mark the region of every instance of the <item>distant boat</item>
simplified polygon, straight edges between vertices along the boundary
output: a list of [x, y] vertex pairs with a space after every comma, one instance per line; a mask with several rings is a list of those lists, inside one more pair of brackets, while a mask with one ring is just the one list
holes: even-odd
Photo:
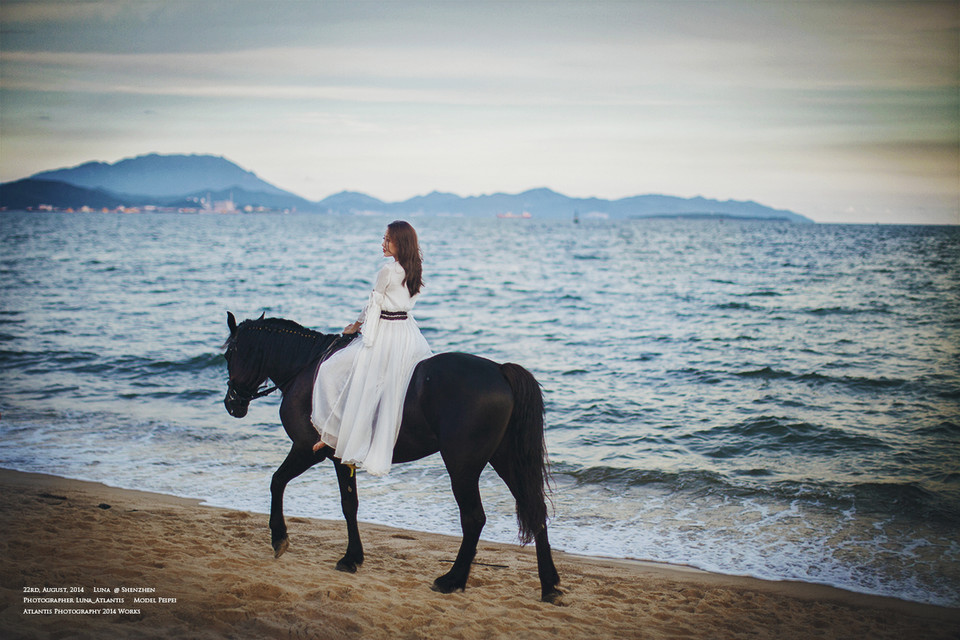
[[578, 211], [576, 210], [574, 211], [573, 220], [574, 224], [579, 224], [580, 221]]
[[528, 219], [533, 217], [529, 212], [525, 211], [520, 214], [515, 214], [511, 212], [497, 214], [497, 217], [503, 219]]

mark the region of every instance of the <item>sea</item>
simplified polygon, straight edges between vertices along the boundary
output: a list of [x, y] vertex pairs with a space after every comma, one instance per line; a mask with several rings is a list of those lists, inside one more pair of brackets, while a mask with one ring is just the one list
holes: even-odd
[[[552, 470], [550, 535], [554, 548], [577, 554], [674, 563], [725, 574], [804, 582], [952, 607], [960, 604], [960, 227], [809, 224], [721, 219], [487, 219], [414, 216], [424, 255], [425, 287], [414, 315], [435, 352], [460, 351], [522, 364], [538, 378], [546, 399], [546, 438]], [[268, 513], [270, 477], [290, 448], [278, 417], [279, 395], [256, 400], [243, 420], [224, 412], [226, 318], [284, 317], [321, 332], [337, 332], [356, 318], [381, 264], [381, 237], [390, 218], [378, 216], [1, 213], [0, 222], [0, 467], [200, 499], [209, 505]], [[458, 513], [442, 463], [436, 454], [377, 478], [359, 473], [360, 520], [416, 530], [459, 535]], [[286, 515], [342, 519], [333, 465], [324, 462], [291, 483], [287, 490]], [[488, 541], [518, 542], [514, 507], [506, 488], [489, 468], [481, 478]], [[263, 516], [264, 554], [270, 553], [267, 517]], [[307, 524], [294, 523], [290, 532], [292, 543]]]

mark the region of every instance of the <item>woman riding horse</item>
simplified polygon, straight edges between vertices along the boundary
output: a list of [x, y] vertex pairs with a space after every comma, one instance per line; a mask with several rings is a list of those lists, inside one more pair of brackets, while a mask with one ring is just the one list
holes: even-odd
[[[410, 462], [439, 452], [450, 477], [451, 486], [459, 508], [463, 539], [451, 570], [434, 581], [432, 589], [445, 593], [464, 589], [485, 519], [479, 488], [480, 473], [490, 463], [515, 497], [521, 542], [535, 541], [542, 600], [559, 604], [561, 593], [548, 538], [545, 493], [547, 467], [542, 390], [533, 375], [518, 364], [496, 362], [464, 353], [447, 353], [431, 356], [413, 321], [383, 317], [380, 329], [370, 327], [381, 319], [377, 313], [405, 313], [402, 291], [395, 299], [398, 270], [393, 266], [383, 287], [376, 285], [366, 312], [364, 337], [374, 340], [368, 348], [355, 335], [324, 335], [288, 320], [263, 317], [238, 324], [228, 311], [230, 336], [225, 344], [229, 378], [224, 404], [230, 416], [245, 417], [250, 400], [281, 389], [280, 419], [293, 445], [272, 479], [270, 526], [275, 557], [282, 555], [289, 544], [283, 509], [283, 496], [287, 483], [329, 456], [336, 470], [348, 535], [347, 551], [336, 567], [354, 573], [364, 558], [357, 522], [356, 476], [348, 462], [357, 461], [372, 471], [389, 469], [390, 463]], [[388, 391], [365, 396], [364, 380], [377, 372], [373, 357], [380, 337], [385, 349], [399, 333], [414, 339], [391, 347], [401, 358], [387, 369], [403, 403], [385, 399]], [[376, 420], [346, 422], [355, 390], [376, 405]], [[314, 388], [326, 384], [323, 377], [341, 367], [351, 374], [340, 380], [334, 372], [330, 377], [345, 391], [337, 395], [320, 390], [321, 400], [316, 402]], [[418, 279], [401, 258], [403, 277], [398, 284], [406, 289], [409, 306], [419, 287]], [[405, 233], [389, 229], [384, 252], [403, 256], [395, 235]], [[361, 456], [353, 454], [353, 442], [362, 442]], [[342, 409], [338, 427], [329, 417]], [[260, 391], [267, 379], [273, 381], [274, 389]], [[396, 331], [397, 322], [411, 323]], [[399, 432], [393, 421], [399, 416]]]
[[383, 256], [394, 259], [380, 269], [367, 304], [358, 320], [344, 329], [346, 335], [354, 334], [363, 326], [363, 338], [334, 354], [319, 366], [313, 394], [312, 422], [320, 434], [314, 450], [327, 446], [334, 449], [333, 456], [348, 464], [364, 469], [375, 475], [385, 475], [389, 470], [400, 423], [403, 398], [414, 368], [418, 362], [433, 355], [410, 313], [422, 285], [421, 255], [416, 232], [410, 224], [396, 220], [388, 226], [383, 239]]

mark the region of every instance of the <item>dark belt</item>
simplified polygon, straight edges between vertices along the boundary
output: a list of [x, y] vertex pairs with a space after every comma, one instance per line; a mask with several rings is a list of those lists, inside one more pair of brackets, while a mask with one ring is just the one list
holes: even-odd
[[388, 311], [384, 311], [382, 310], [380, 314], [380, 318], [386, 320], [406, 320], [408, 317], [408, 313], [401, 311], [394, 312]]

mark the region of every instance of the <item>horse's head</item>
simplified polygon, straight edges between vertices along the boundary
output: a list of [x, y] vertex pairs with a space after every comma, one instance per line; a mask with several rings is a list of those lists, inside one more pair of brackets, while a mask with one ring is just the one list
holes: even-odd
[[227, 324], [231, 334], [224, 345], [225, 351], [224, 356], [227, 362], [228, 372], [228, 386], [224, 401], [226, 411], [233, 417], [242, 418], [247, 414], [249, 402], [255, 397], [260, 386], [265, 380], [267, 376], [261, 370], [261, 366], [253, 356], [249, 336], [245, 336], [244, 326], [248, 321], [242, 323], [239, 327], [233, 314], [228, 312]]

